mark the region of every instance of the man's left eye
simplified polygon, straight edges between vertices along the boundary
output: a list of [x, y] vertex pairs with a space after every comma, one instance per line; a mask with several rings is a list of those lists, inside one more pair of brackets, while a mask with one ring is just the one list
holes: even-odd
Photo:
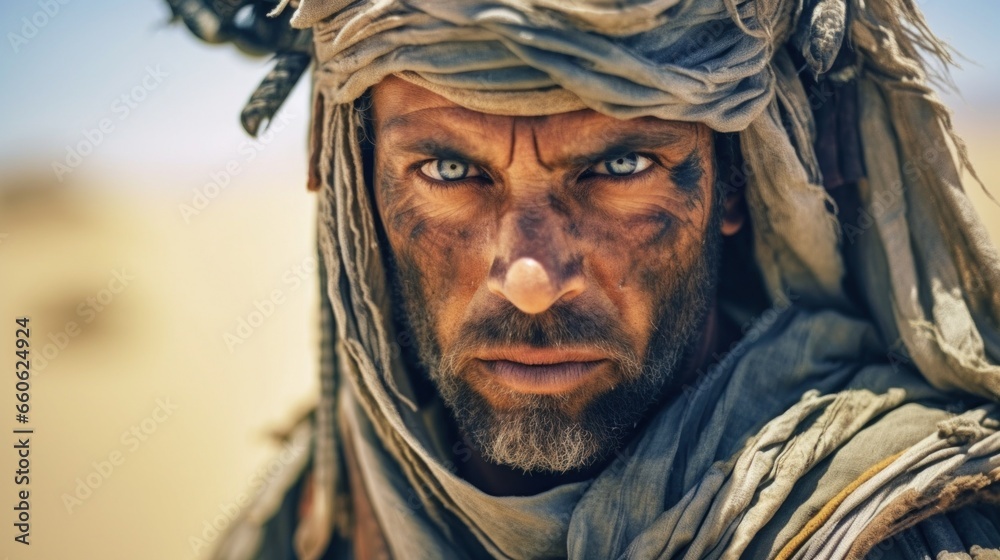
[[606, 160], [590, 167], [589, 171], [595, 174], [617, 176], [626, 176], [636, 174], [648, 168], [653, 163], [651, 159], [634, 153], [630, 153], [616, 158]]
[[421, 166], [420, 171], [428, 177], [435, 180], [446, 182], [457, 181], [471, 177], [477, 177], [482, 174], [478, 167], [460, 160], [448, 159], [438, 159], [429, 161]]

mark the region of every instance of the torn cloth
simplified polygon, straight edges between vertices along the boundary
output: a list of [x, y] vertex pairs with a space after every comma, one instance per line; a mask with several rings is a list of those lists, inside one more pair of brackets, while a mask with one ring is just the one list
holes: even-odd
[[[349, 498], [343, 494], [342, 437], [351, 441], [390, 548], [400, 557], [468, 557], [736, 558], [749, 549], [762, 557], [831, 558], [864, 553], [846, 546], [854, 537], [874, 543], [871, 526], [900, 532], [908, 515], [934, 506], [935, 493], [960, 480], [989, 494], [999, 472], [995, 404], [948, 405], [958, 395], [981, 403], [1000, 401], [1000, 262], [959, 181], [965, 149], [951, 131], [948, 113], [929, 88], [923, 53], [947, 57], [911, 1], [659, 0], [560, 2], [552, 0], [373, 1], [300, 0], [291, 24], [312, 30], [315, 43], [314, 106], [310, 180], [320, 196], [319, 237], [328, 314], [322, 400], [318, 415], [311, 513], [298, 528], [299, 548], [304, 558], [316, 558], [340, 527]], [[398, 75], [473, 110], [510, 115], [545, 114], [588, 108], [622, 119], [640, 116], [705, 123], [717, 131], [737, 131], [746, 166], [741, 170], [754, 238], [754, 261], [775, 304], [792, 293], [809, 311], [770, 312], [779, 318], [755, 322], [730, 362], [723, 361], [697, 390], [659, 411], [634, 448], [593, 481], [563, 486], [531, 498], [494, 498], [480, 493], [452, 473], [430, 410], [416, 406], [394, 334], [373, 205], [363, 174], [358, 97], [387, 75]], [[818, 95], [803, 86], [802, 73], [857, 86], [856, 114], [866, 177], [856, 180], [862, 207], [856, 223], [838, 222], [815, 149]], [[857, 447], [866, 429], [888, 434], [919, 426], [896, 455], [878, 457]], [[934, 426], [945, 408], [961, 415], [970, 437], [951, 437]], [[844, 467], [811, 494], [801, 491], [826, 461]], [[848, 65], [829, 73], [845, 43], [852, 46]], [[861, 301], [848, 299], [844, 285], [857, 286]], [[755, 536], [773, 536], [770, 549]]]

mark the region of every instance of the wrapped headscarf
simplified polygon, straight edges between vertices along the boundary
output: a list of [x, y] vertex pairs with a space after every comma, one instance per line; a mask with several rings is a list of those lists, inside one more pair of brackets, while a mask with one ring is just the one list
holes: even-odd
[[[949, 61], [949, 50], [931, 35], [913, 0], [498, 0], [486, 2], [471, 0], [293, 0], [290, 25], [311, 35], [314, 97], [309, 182], [319, 193], [319, 247], [324, 266], [324, 332], [323, 397], [316, 413], [310, 511], [297, 530], [299, 552], [315, 559], [334, 533], [347, 534], [343, 447], [347, 444], [365, 471], [366, 487], [383, 523], [419, 557], [455, 554], [512, 557], [738, 557], [782, 507], [794, 484], [871, 421], [915, 401], [951, 393], [1000, 402], [1000, 261], [960, 184], [966, 150], [951, 128], [949, 113], [933, 93], [924, 56]], [[473, 110], [504, 115], [544, 115], [587, 108], [621, 119], [643, 116], [704, 123], [718, 132], [737, 133], [745, 164], [727, 180], [745, 186], [756, 264], [776, 315], [753, 328], [768, 333], [733, 350], [734, 358], [686, 400], [660, 413], [647, 431], [670, 430], [689, 421], [716, 431], [691, 435], [699, 451], [657, 447], [645, 439], [615, 474], [604, 473], [589, 486], [567, 485], [529, 500], [485, 497], [451, 472], [433, 432], [434, 413], [417, 406], [395, 338], [372, 199], [364, 179], [362, 94], [392, 74]], [[934, 493], [947, 479], [989, 471], [983, 489], [1000, 477], [995, 406], [985, 405], [895, 457], [890, 469], [905, 486], [873, 476], [838, 507], [869, 508], [872, 518], [905, 492]], [[885, 384], [885, 373], [830, 371], [772, 409], [758, 402], [759, 419], [733, 422], [734, 389], [759, 377], [784, 351], [816, 370], [829, 360], [878, 355], [890, 361], [898, 387]], [[831, 510], [828, 524], [797, 535], [781, 533], [769, 555], [835, 555], [836, 531], [862, 530], [859, 520]], [[946, 447], [965, 459], [917, 480], [904, 477], [908, 465], [933, 463]], [[783, 313], [790, 298], [816, 314], [787, 318]], [[625, 516], [608, 534], [594, 528], [616, 515]], [[776, 392], [802, 389], [798, 378], [774, 385]], [[854, 189], [853, 209], [844, 213], [837, 203], [852, 200], [837, 189]], [[628, 495], [664, 493], [655, 506]], [[257, 113], [262, 120], [277, 110], [280, 100]], [[273, 13], [287, 18], [285, 0]], [[535, 531], [526, 544], [518, 530]], [[756, 434], [742, 439], [718, 434]]]

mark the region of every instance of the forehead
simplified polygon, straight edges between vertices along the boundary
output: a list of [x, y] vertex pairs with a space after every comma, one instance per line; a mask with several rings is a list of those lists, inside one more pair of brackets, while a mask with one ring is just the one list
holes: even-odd
[[[589, 109], [543, 116], [516, 117], [483, 113], [465, 108], [435, 93], [397, 77], [390, 76], [372, 88], [372, 95], [375, 132], [380, 141], [404, 141], [415, 136], [444, 136], [474, 140], [487, 137], [493, 140], [512, 137], [515, 129], [529, 129], [538, 144], [548, 144], [552, 141], [563, 151], [601, 149], [613, 144], [632, 145], [646, 145], [663, 148], [674, 147], [686, 153], [697, 146], [700, 132], [708, 133], [706, 125], [646, 117], [623, 120], [608, 116]], [[500, 148], [501, 144], [487, 144], [480, 148]], [[555, 149], [550, 145], [546, 151]]]

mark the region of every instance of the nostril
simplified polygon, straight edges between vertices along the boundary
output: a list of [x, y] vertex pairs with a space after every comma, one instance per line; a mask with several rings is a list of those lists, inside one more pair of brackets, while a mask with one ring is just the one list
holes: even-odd
[[583, 268], [583, 256], [577, 256], [566, 263], [562, 268], [558, 299], [567, 300], [571, 299], [584, 291], [586, 287], [586, 283]]
[[490, 291], [495, 294], [504, 297], [503, 291], [503, 287], [507, 271], [506, 263], [499, 260], [495, 260], [490, 269], [487, 279], [487, 286]]
[[572, 276], [564, 282], [560, 288], [557, 300], [570, 300], [585, 291], [585, 282], [583, 276]]

